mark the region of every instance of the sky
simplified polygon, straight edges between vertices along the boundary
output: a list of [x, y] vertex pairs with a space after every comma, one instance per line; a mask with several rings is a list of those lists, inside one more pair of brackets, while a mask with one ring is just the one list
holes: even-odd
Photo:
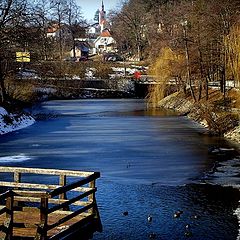
[[[81, 8], [83, 16], [85, 19], [89, 20], [89, 21], [93, 19], [95, 14], [96, 10], [100, 8], [102, 3], [102, 0], [76, 0], [76, 1]], [[118, 5], [119, 7], [120, 0], [103, 0], [105, 8], [105, 10], [107, 13], [108, 15], [108, 11], [111, 9], [115, 9]]]

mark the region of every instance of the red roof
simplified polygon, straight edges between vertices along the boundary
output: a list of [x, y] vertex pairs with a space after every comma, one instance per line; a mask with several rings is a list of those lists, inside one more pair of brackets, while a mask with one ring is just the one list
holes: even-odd
[[49, 33], [54, 33], [55, 32], [59, 29], [59, 25], [58, 24], [54, 24], [48, 28], [47, 31]]
[[108, 30], [104, 30], [100, 35], [102, 37], [111, 37], [111, 35], [109, 31]]

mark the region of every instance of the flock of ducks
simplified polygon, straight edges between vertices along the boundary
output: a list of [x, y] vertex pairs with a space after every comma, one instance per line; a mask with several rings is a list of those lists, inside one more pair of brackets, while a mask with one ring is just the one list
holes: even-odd
[[[187, 237], [192, 237], [191, 227], [190, 224], [187, 224], [185, 227], [185, 231], [184, 235]], [[179, 218], [183, 213], [183, 211], [179, 210], [177, 210], [173, 215], [174, 218]], [[153, 232], [151, 233], [150, 233], [148, 237], [150, 238], [148, 239], [155, 239], [157, 235], [155, 235], [157, 234]], [[153, 219], [152, 215], [149, 214], [147, 218], [147, 222], [150, 223], [154, 220]], [[124, 212], [123, 213], [124, 216], [128, 216], [128, 211], [126, 211]], [[198, 219], [199, 217], [196, 215], [193, 216], [194, 219]]]

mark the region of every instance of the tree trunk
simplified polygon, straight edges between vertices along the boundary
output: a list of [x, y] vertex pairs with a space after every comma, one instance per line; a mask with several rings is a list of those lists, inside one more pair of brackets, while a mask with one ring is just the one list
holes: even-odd
[[4, 103], [6, 100], [6, 91], [4, 82], [5, 78], [4, 67], [3, 67], [5, 63], [4, 62], [1, 58], [0, 61], [0, 93], [1, 97], [0, 95], [1, 100], [0, 98], [1, 103]]
[[187, 80], [190, 88], [190, 92], [192, 97], [194, 100], [195, 102], [196, 100], [196, 99], [192, 84], [191, 74], [190, 65], [190, 61], [189, 50], [188, 45], [187, 34], [186, 29], [184, 26], [184, 30], [185, 46], [186, 57], [187, 67]]

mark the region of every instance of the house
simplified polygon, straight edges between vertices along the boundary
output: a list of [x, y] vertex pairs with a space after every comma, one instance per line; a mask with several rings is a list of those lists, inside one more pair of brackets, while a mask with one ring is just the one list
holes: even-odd
[[88, 39], [75, 39], [75, 48], [71, 49], [70, 54], [70, 56], [76, 58], [78, 60], [82, 60], [80, 59], [84, 60], [88, 58], [90, 50], [90, 45], [87, 40]]
[[97, 53], [112, 52], [116, 51], [116, 42], [111, 35], [109, 30], [107, 29], [106, 29], [101, 32], [101, 33], [94, 42], [95, 48]]
[[93, 23], [95, 24], [90, 25], [87, 30], [87, 35], [90, 37], [88, 38], [92, 38], [94, 37], [100, 33], [100, 28], [98, 23]]
[[61, 37], [65, 39], [71, 38], [71, 32], [67, 26], [65, 25], [59, 26], [59, 24], [55, 23], [54, 23], [50, 25], [47, 30], [47, 37], [55, 38], [59, 38], [61, 34]]

